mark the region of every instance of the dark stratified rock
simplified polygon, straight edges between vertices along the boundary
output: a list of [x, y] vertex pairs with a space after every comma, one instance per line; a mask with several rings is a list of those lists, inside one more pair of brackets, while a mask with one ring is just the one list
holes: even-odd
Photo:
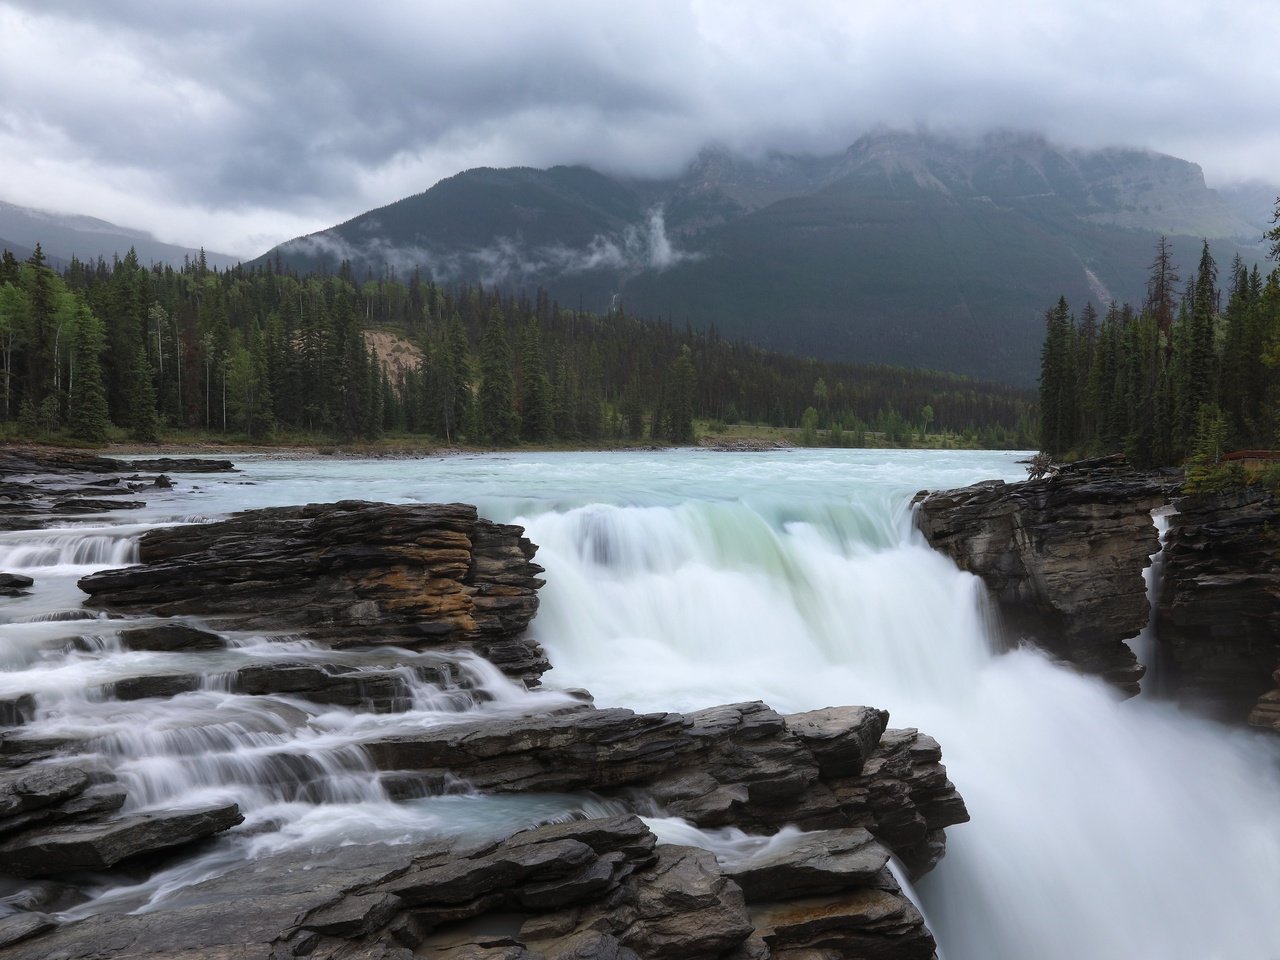
[[752, 868], [752, 887], [766, 899], [750, 898], [708, 850], [660, 844], [638, 817], [621, 816], [548, 825], [496, 840], [445, 841], [411, 846], [350, 846], [322, 853], [296, 852], [250, 861], [219, 877], [174, 892], [145, 913], [98, 915], [50, 929], [43, 913], [25, 914], [4, 960], [119, 958], [348, 958], [429, 956], [441, 960], [496, 957], [744, 960], [750, 957], [868, 956], [892, 960], [925, 960], [935, 948], [922, 920], [885, 869], [869, 869], [887, 855], [868, 846], [860, 830], [807, 834], [800, 843]]
[[28, 588], [34, 584], [33, 578], [24, 575], [5, 572], [0, 572], [0, 596], [19, 596], [25, 594]]
[[891, 852], [864, 828], [849, 828], [802, 835], [779, 850], [754, 857], [747, 863], [730, 871], [742, 889], [749, 903], [787, 899], [831, 893], [874, 884], [890, 859]]
[[1144, 670], [1124, 641], [1137, 635], [1148, 621], [1149, 609], [1142, 571], [1160, 547], [1150, 512], [1166, 502], [1170, 481], [1162, 475], [1134, 473], [1116, 456], [1065, 465], [1054, 476], [1012, 484], [993, 480], [962, 489], [917, 495], [917, 525], [931, 544], [985, 582], [1011, 629], [1087, 672], [1098, 674], [1130, 693], [1135, 693]]
[[1280, 730], [1280, 691], [1267, 692], [1280, 684], [1272, 675], [1280, 663], [1280, 497], [1256, 487], [1187, 497], [1178, 500], [1166, 539], [1164, 575], [1158, 607], [1157, 634], [1163, 656], [1162, 693], [1198, 706], [1220, 718], [1237, 722], [1247, 718], [1255, 725]]
[[230, 461], [168, 458], [156, 460], [124, 461], [76, 452], [36, 447], [0, 446], [0, 530], [40, 529], [56, 517], [71, 517], [111, 510], [131, 509], [143, 506], [139, 501], [116, 499], [146, 490], [153, 491], [171, 488], [173, 484], [164, 476], [138, 476], [137, 472], [210, 472], [235, 470]]
[[[478, 789], [492, 792], [643, 790], [669, 813], [709, 827], [733, 824], [748, 829], [775, 830], [791, 822], [807, 829], [865, 827], [894, 851], [915, 874], [927, 872], [942, 854], [942, 828], [969, 819], [962, 801], [946, 777], [937, 743], [913, 730], [883, 732], [886, 714], [849, 707], [842, 733], [838, 731], [836, 710], [821, 711], [825, 765], [806, 738], [791, 731], [791, 724], [812, 732], [810, 714], [782, 717], [760, 702], [719, 707], [688, 714], [636, 714], [624, 709], [583, 709], [562, 715], [469, 721], [368, 742], [365, 748], [378, 768], [390, 771], [415, 771], [434, 778], [460, 776]], [[831, 756], [848, 757], [878, 739], [863, 763], [830, 763]]]
[[129, 858], [178, 846], [221, 832], [241, 822], [243, 818], [236, 804], [227, 804], [218, 807], [162, 813], [135, 813], [97, 822], [59, 826], [27, 832], [0, 844], [0, 860], [6, 872], [23, 876], [39, 876], [83, 870], [101, 870]]
[[139, 627], [121, 631], [119, 637], [122, 646], [127, 650], [165, 652], [221, 649], [226, 646], [225, 640], [217, 634], [178, 622], [171, 622], [149, 627]]
[[[150, 458], [118, 461], [117, 469], [156, 474], [234, 472], [236, 468], [231, 460], [188, 457], [173, 458], [169, 457]], [[157, 486], [165, 486], [158, 477], [155, 482]]]
[[458, 504], [396, 505], [346, 501], [342, 503], [249, 511], [222, 522], [153, 531], [141, 538], [138, 566], [92, 574], [79, 582], [92, 608], [163, 616], [198, 614], [215, 626], [297, 633], [330, 645], [343, 647], [389, 643], [416, 649], [469, 647], [514, 677], [535, 683], [547, 664], [540, 648], [523, 633], [535, 611], [542, 568], [531, 562], [535, 549], [520, 528], [479, 519], [473, 506]]
[[858, 958], [862, 960], [933, 960], [936, 945], [915, 905], [899, 890], [886, 871], [883, 877], [890, 889], [864, 888], [833, 896], [807, 898], [751, 907], [750, 916], [758, 937], [767, 945], [773, 960], [815, 960], [819, 958]]

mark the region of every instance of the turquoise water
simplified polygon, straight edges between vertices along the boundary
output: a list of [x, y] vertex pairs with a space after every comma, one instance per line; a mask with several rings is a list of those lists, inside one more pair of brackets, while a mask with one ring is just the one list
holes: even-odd
[[[559, 690], [587, 687], [599, 704], [665, 711], [759, 698], [786, 712], [856, 702], [889, 709], [893, 726], [917, 726], [939, 739], [950, 774], [968, 803], [974, 821], [950, 829], [948, 857], [917, 889], [948, 960], [1100, 960], [1141, 957], [1242, 960], [1280, 956], [1280, 805], [1275, 742], [1209, 724], [1142, 698], [1129, 701], [1029, 650], [996, 655], [982, 585], [928, 548], [911, 528], [908, 503], [915, 490], [1026, 476], [1014, 453], [903, 451], [784, 451], [756, 454], [674, 452], [465, 456], [416, 460], [353, 461], [244, 459], [241, 475], [187, 479], [125, 527], [0, 536], [0, 568], [37, 570], [42, 592], [5, 609], [8, 663], [0, 687], [41, 689], [48, 724], [121, 724], [119, 706], [76, 695], [91, 680], [132, 669], [106, 635], [98, 652], [45, 656], [53, 637], [103, 630], [101, 623], [19, 622], [79, 603], [74, 577], [127, 559], [131, 541], [147, 524], [201, 519], [245, 507], [347, 499], [474, 502], [486, 517], [524, 524], [548, 573], [534, 630], [553, 661], [542, 694], [528, 694], [485, 674], [491, 710], [532, 711], [563, 702]], [[427, 695], [408, 716], [375, 718], [244, 701], [214, 689], [176, 698], [165, 721], [185, 728], [202, 711], [234, 711], [256, 739], [252, 745], [208, 728], [170, 754], [155, 744], [118, 739], [103, 747], [126, 755], [138, 794], [160, 805], [175, 755], [198, 759], [182, 790], [206, 795], [228, 777], [259, 834], [227, 844], [224, 861], [285, 848], [381, 837], [406, 841], [481, 823], [544, 818], [573, 798], [437, 800], [404, 808], [371, 789], [355, 744], [396, 725], [449, 722], [456, 716]], [[314, 755], [330, 794], [299, 800], [261, 783], [273, 752]], [[113, 896], [117, 905], [164, 895], [155, 885]], [[230, 657], [272, 656], [273, 647], [247, 639]], [[225, 869], [221, 862], [186, 867], [167, 881], [179, 886], [200, 870]]]

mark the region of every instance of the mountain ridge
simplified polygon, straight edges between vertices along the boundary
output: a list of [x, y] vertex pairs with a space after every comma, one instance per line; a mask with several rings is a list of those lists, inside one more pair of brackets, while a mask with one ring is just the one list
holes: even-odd
[[[0, 200], [0, 247], [25, 249], [28, 255], [37, 242], [53, 264], [64, 264], [74, 257], [82, 261], [94, 261], [100, 256], [109, 262], [114, 256], [123, 257], [132, 247], [142, 264], [163, 263], [180, 265], [185, 257], [195, 260], [199, 255], [199, 249], [164, 243], [146, 231], [121, 226], [98, 218], [80, 214], [64, 214], [26, 207]], [[240, 262], [240, 258], [205, 250], [206, 262], [211, 266], [226, 268]]]
[[298, 270], [336, 271], [345, 260], [358, 275], [407, 274], [418, 268], [438, 281], [544, 289], [559, 300], [602, 312], [621, 302], [643, 314], [669, 316], [780, 350], [853, 361], [929, 367], [1009, 382], [1030, 383], [1036, 376], [1043, 310], [1061, 294], [1080, 307], [1086, 299], [1140, 300], [1157, 237], [1169, 235], [1180, 262], [1194, 264], [1202, 237], [1209, 237], [1224, 264], [1237, 254], [1261, 261], [1260, 229], [1239, 207], [1208, 188], [1198, 165], [1158, 153], [1120, 148], [1090, 151], [1056, 147], [1041, 136], [1008, 130], [965, 141], [922, 132], [879, 130], [864, 136], [838, 155], [807, 157], [775, 153], [751, 160], [714, 147], [703, 150], [679, 177], [651, 181], [615, 176], [582, 166], [479, 168], [457, 174], [424, 191], [277, 247], [260, 258]]

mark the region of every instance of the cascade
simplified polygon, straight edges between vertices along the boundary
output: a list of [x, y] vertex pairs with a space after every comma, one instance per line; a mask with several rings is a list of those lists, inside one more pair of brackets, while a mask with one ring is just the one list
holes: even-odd
[[[1280, 885], [1280, 753], [1272, 740], [1215, 726], [1145, 697], [1122, 702], [1102, 682], [1077, 675], [1031, 649], [996, 653], [981, 584], [927, 547], [912, 530], [906, 504], [914, 491], [1022, 474], [1013, 455], [859, 451], [791, 452], [776, 454], [533, 455], [393, 463], [245, 461], [247, 485], [214, 479], [183, 515], [146, 514], [141, 524], [0, 534], [0, 569], [39, 571], [35, 591], [0, 608], [0, 696], [34, 695], [33, 735], [81, 737], [126, 784], [131, 808], [171, 807], [226, 798], [242, 804], [247, 821], [200, 854], [132, 885], [103, 886], [64, 916], [155, 908], [170, 892], [219, 874], [248, 857], [376, 840], [397, 842], [617, 810], [617, 805], [579, 796], [469, 796], [465, 786], [414, 795], [392, 790], [370, 769], [361, 740], [483, 713], [505, 715], [569, 705], [573, 688], [587, 688], [599, 705], [677, 711], [739, 700], [764, 700], [783, 712], [857, 702], [889, 709], [893, 726], [916, 726], [935, 736], [974, 820], [948, 831], [948, 854], [916, 891], [948, 960], [1271, 957], [1280, 936], [1274, 900]], [[338, 654], [280, 638], [229, 634], [227, 649], [166, 655], [166, 670], [199, 673], [200, 686], [172, 697], [120, 701], [111, 685], [154, 668], [160, 655], [123, 649], [117, 621], [66, 619], [81, 601], [74, 580], [90, 570], [131, 562], [137, 536], [149, 526], [251, 506], [352, 498], [477, 501], [486, 517], [525, 524], [547, 574], [534, 631], [553, 663], [542, 691], [525, 692], [481, 659], [463, 660], [457, 686], [428, 684], [409, 668], [402, 675], [411, 701], [404, 712], [383, 715], [231, 691], [226, 678], [241, 665], [275, 659], [334, 661]], [[693, 830], [654, 811], [648, 821], [660, 836], [741, 858], [794, 837]], [[372, 669], [384, 660], [344, 650], [349, 666]]]

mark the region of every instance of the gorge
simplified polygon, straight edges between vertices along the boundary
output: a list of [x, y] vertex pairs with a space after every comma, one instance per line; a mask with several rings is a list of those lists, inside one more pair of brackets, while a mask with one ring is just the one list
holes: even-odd
[[[899, 885], [937, 859], [936, 828], [962, 819], [952, 780], [972, 821], [947, 829], [947, 854], [916, 886], [928, 925], [946, 957], [1265, 957], [1280, 935], [1271, 907], [1280, 878], [1275, 738], [1217, 726], [1144, 694], [1131, 698], [1026, 646], [1006, 651], [982, 586], [913, 531], [909, 498], [920, 487], [949, 491], [988, 477], [1021, 478], [1017, 455], [902, 451], [791, 451], [727, 454], [686, 451], [615, 454], [531, 454], [396, 461], [237, 459], [238, 473], [173, 474], [173, 487], [142, 491], [143, 506], [46, 529], [0, 533], [0, 570], [33, 577], [28, 593], [5, 601], [0, 699], [22, 724], [4, 738], [58, 754], [60, 737], [88, 738], [127, 789], [124, 814], [162, 803], [216, 811], [235, 801], [245, 821], [189, 852], [105, 884], [82, 875], [78, 902], [49, 880], [17, 881], [5, 891], [6, 924], [51, 925], [0, 948], [0, 956], [180, 955], [173, 917], [206, 936], [184, 955], [340, 955], [342, 949], [438, 951], [432, 956], [757, 956], [830, 948], [832, 890], [857, 888], [863, 925], [842, 948], [848, 955], [928, 957], [933, 951]], [[366, 529], [342, 548], [343, 509], [292, 507], [360, 499], [401, 505], [374, 509], [403, 541], [426, 516], [445, 532], [523, 526], [541, 573], [510, 533], [485, 565], [508, 594], [500, 609], [524, 617], [530, 579], [546, 579], [526, 643], [485, 648], [495, 661], [439, 655], [463, 638], [386, 631], [389, 603], [324, 612], [326, 564], [376, 566]], [[276, 523], [312, 561], [279, 570], [296, 601], [270, 613], [290, 620], [287, 639], [251, 619], [262, 600], [233, 588], [247, 549], [269, 558]], [[435, 568], [436, 594], [469, 642], [486, 641], [473, 604], [488, 588], [451, 577], [457, 558], [406, 551], [368, 576], [386, 587], [406, 568]], [[58, 803], [113, 802], [112, 780], [96, 767]], [[803, 924], [752, 866], [764, 860], [808, 909]], [[158, 605], [188, 629], [177, 652], [141, 611]], [[477, 929], [463, 919], [543, 912], [530, 928]], [[226, 953], [213, 903], [260, 953]], [[271, 521], [236, 529], [205, 522], [248, 507], [269, 509]], [[336, 549], [306, 554], [306, 524], [324, 523]], [[600, 916], [590, 904], [616, 893], [635, 913]], [[284, 910], [305, 917], [285, 939], [269, 922]], [[183, 552], [198, 549], [224, 564], [225, 579]], [[844, 804], [840, 825], [818, 801], [824, 792]], [[641, 807], [631, 787], [642, 782], [657, 806]], [[907, 862], [895, 877], [885, 872], [889, 850]], [[151, 530], [196, 521], [181, 538]], [[911, 812], [898, 833], [884, 811]], [[203, 591], [203, 610], [182, 606]], [[592, 757], [589, 780], [574, 772]]]

